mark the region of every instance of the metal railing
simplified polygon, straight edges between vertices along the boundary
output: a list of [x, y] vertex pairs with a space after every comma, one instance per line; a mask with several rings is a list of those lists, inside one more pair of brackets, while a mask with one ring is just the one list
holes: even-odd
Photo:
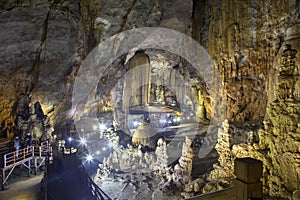
[[8, 140], [6, 141], [0, 142], [0, 154], [2, 154], [2, 155], [7, 152], [12, 148], [13, 144], [10, 140]]
[[102, 190], [101, 189], [92, 179], [88, 174], [82, 163], [79, 167], [79, 168], [81, 172], [81, 176], [88, 188], [91, 194], [94, 198], [96, 200], [111, 200], [111, 198]]
[[3, 169], [9, 168], [14, 165], [33, 159], [35, 157], [42, 157], [51, 156], [52, 150], [51, 152], [51, 147], [48, 143], [47, 141], [42, 143], [41, 142], [41, 146], [34, 146], [28, 147], [12, 152], [8, 153], [4, 155], [4, 164]]
[[4, 164], [3, 169], [10, 168], [12, 166], [28, 160], [33, 159], [34, 155], [34, 147], [32, 146], [33, 147], [29, 147], [22, 149], [9, 153], [5, 154], [4, 157]]
[[[28, 170], [28, 177], [29, 177], [31, 170], [31, 160], [34, 160], [34, 163], [35, 175], [37, 171], [37, 168], [44, 164], [45, 164], [45, 160], [50, 156], [52, 156], [52, 149], [48, 142], [46, 141], [41, 144], [41, 146], [32, 146], [28, 147], [12, 152], [6, 154], [3, 156], [2, 177], [1, 175], [2, 183], [2, 190], [4, 190], [4, 185], [12, 173], [16, 166], [20, 165], [24, 165]], [[40, 159], [41, 161], [39, 165], [38, 166], [37, 160]], [[9, 172], [6, 176], [6, 170], [9, 170]]]

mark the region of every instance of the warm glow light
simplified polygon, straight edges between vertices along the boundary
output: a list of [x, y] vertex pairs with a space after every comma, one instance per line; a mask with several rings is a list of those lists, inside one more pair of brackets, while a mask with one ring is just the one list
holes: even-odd
[[93, 130], [97, 130], [97, 126], [95, 125], [93, 125]]

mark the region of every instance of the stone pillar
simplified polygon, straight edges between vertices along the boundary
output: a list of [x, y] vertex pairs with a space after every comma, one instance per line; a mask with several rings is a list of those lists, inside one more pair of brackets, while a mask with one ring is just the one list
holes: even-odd
[[129, 98], [129, 107], [136, 106], [141, 106], [148, 105], [150, 97], [150, 77], [151, 79], [150, 72], [150, 63], [149, 56], [143, 52], [137, 52], [130, 60], [129, 66], [129, 70], [126, 74], [126, 85], [124, 89], [124, 98]]
[[261, 161], [250, 158], [237, 158], [234, 162], [234, 170], [236, 177], [235, 181], [234, 182], [234, 187], [236, 200], [261, 199], [262, 199], [263, 195], [262, 188], [262, 183], [260, 180], [262, 177], [262, 163]]

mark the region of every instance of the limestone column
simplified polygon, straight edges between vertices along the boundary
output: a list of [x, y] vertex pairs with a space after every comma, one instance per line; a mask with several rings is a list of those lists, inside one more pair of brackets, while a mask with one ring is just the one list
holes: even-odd
[[[141, 51], [139, 51], [130, 59], [128, 72], [126, 74], [126, 80], [124, 90], [124, 95], [123, 97], [124, 101], [129, 103], [129, 104], [129, 108], [132, 107], [139, 107], [144, 106], [149, 104], [150, 96], [150, 85], [151, 87], [150, 80], [151, 76], [150, 75], [150, 60], [148, 55]], [[123, 110], [127, 110], [124, 106], [128, 106], [128, 105], [123, 105], [123, 106]]]

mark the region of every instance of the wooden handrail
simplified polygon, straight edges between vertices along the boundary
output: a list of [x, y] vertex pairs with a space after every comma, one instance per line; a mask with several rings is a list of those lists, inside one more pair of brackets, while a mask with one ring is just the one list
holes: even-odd
[[45, 157], [51, 154], [52, 152], [51, 146], [47, 143], [49, 142], [45, 142], [40, 145], [42, 146], [34, 146], [28, 147], [12, 152], [8, 153], [4, 155], [4, 164], [3, 169], [8, 168], [18, 163], [23, 162], [27, 160], [33, 159], [35, 156], [40, 157]]
[[25, 160], [30, 159], [34, 156], [34, 147], [28, 147], [9, 153], [5, 154], [4, 157], [4, 168], [6, 168], [10, 166], [14, 165]]

